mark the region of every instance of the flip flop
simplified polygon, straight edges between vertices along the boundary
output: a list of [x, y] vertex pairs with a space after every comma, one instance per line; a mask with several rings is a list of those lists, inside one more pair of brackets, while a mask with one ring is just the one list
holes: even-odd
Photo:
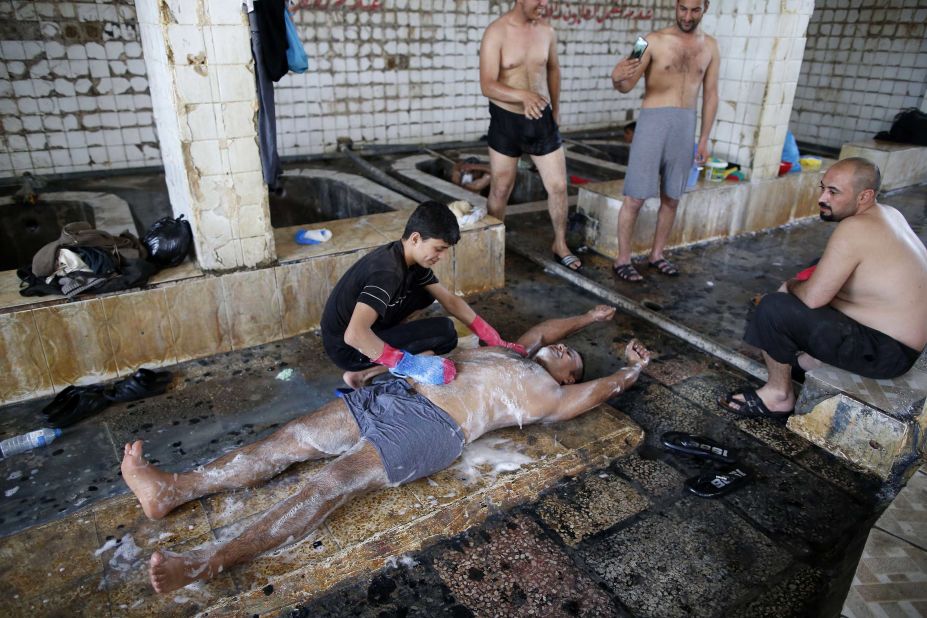
[[77, 404], [79, 400], [81, 391], [85, 387], [78, 387], [73, 385], [69, 385], [57, 394], [52, 401], [43, 408], [41, 412], [47, 419], [51, 420], [57, 417], [60, 417], [70, 412]]
[[173, 378], [173, 374], [168, 371], [156, 371], [140, 368], [132, 376], [114, 384], [103, 393], [110, 401], [119, 402], [127, 402], [161, 394], [167, 389]]
[[[766, 418], [780, 420], [785, 419], [792, 414], [795, 410], [790, 410], [786, 412], [776, 412], [769, 410], [757, 393], [755, 389], [746, 389], [739, 393], [732, 391], [718, 401], [719, 406], [735, 414], [750, 418]], [[744, 397], [744, 401], [735, 400], [733, 396], [740, 394]]]
[[667, 432], [661, 435], [661, 441], [665, 449], [670, 452], [718, 461], [729, 464], [735, 463], [737, 453], [736, 450], [728, 449], [717, 442], [705, 437], [692, 435], [681, 432]]
[[[581, 260], [576, 256], [572, 254], [568, 254], [562, 257], [559, 256], [555, 253], [553, 253], [553, 258], [557, 263], [574, 272], [576, 272], [582, 269]], [[577, 263], [581, 264], [575, 268], [571, 266]]]
[[673, 263], [663, 258], [653, 262], [648, 262], [648, 266], [655, 269], [660, 273], [667, 276], [674, 277], [679, 276], [679, 270]]
[[643, 281], [643, 278], [632, 264], [629, 263], [616, 266], [612, 264], [612, 269], [615, 275], [620, 279], [627, 282], [636, 283]]
[[68, 390], [71, 394], [62, 401], [62, 405], [46, 407], [46, 411], [51, 407], [51, 413], [46, 413], [46, 417], [53, 427], [61, 429], [68, 427], [103, 410], [111, 404], [110, 400], [104, 395], [103, 388], [98, 385], [68, 387], [62, 394]]
[[739, 464], [733, 464], [717, 469], [707, 471], [686, 480], [684, 484], [688, 490], [699, 497], [708, 498], [716, 498], [727, 494], [750, 482], [753, 477], [752, 472], [746, 467]]
[[347, 387], [339, 387], [335, 388], [333, 392], [336, 397], [341, 398], [350, 393], [354, 392], [355, 389]]

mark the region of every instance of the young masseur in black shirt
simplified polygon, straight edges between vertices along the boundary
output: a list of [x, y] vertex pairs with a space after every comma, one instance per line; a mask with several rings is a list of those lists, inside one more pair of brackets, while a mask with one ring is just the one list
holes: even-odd
[[323, 345], [330, 358], [345, 371], [344, 380], [352, 388], [359, 388], [376, 375], [387, 370], [431, 384], [446, 384], [455, 378], [456, 370], [452, 361], [439, 357], [457, 347], [457, 335], [451, 320], [443, 316], [405, 322], [410, 315], [437, 300], [447, 312], [465, 324], [487, 345], [508, 347], [524, 354], [522, 347], [506, 341], [461, 298], [446, 289], [438, 280], [431, 269], [461, 237], [456, 217], [446, 206], [429, 200], [418, 206], [408, 220], [402, 239], [381, 246], [355, 263], [337, 283], [326, 304], [321, 321]]

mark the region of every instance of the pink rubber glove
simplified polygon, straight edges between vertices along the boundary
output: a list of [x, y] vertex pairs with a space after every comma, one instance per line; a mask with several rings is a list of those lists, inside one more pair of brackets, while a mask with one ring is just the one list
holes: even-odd
[[514, 351], [523, 357], [527, 357], [527, 352], [524, 346], [503, 340], [497, 331], [477, 314], [473, 321], [469, 326], [470, 330], [482, 341], [488, 346], [500, 346]]

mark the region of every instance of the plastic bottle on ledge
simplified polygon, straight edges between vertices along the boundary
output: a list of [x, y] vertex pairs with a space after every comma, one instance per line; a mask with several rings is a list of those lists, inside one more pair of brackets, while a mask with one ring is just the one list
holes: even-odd
[[61, 429], [56, 429], [44, 428], [32, 432], [7, 439], [0, 442], [0, 453], [4, 458], [36, 448], [46, 446], [62, 435]]

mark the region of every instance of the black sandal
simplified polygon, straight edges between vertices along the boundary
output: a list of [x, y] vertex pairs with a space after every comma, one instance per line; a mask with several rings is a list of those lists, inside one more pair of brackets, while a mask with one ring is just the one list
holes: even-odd
[[691, 435], [686, 433], [672, 431], [662, 434], [661, 439], [664, 449], [673, 453], [714, 460], [729, 464], [735, 463], [737, 454], [736, 450], [728, 448], [709, 438]]
[[128, 402], [164, 393], [171, 382], [173, 377], [172, 373], [167, 371], [156, 371], [140, 368], [132, 376], [114, 384], [111, 388], [106, 390], [104, 394], [110, 401], [119, 402]]
[[753, 477], [752, 472], [746, 467], [738, 464], [734, 464], [714, 470], [709, 470], [686, 480], [685, 485], [688, 490], [699, 497], [708, 498], [714, 498], [722, 496], [731, 492], [750, 482]]
[[[793, 410], [781, 412], [769, 410], [758, 394], [755, 389], [746, 389], [740, 392], [731, 392], [718, 401], [719, 406], [726, 410], [738, 415], [750, 418], [767, 418], [779, 420], [785, 419], [795, 411]], [[733, 398], [738, 394], [743, 395], [744, 402]]]
[[657, 270], [662, 274], [667, 276], [674, 277], [679, 276], [679, 270], [673, 263], [663, 258], [653, 262], [648, 262], [648, 266]]
[[635, 283], [643, 281], [643, 278], [633, 265], [630, 263], [627, 264], [619, 265], [613, 265], [612, 270], [617, 277], [623, 281]]

